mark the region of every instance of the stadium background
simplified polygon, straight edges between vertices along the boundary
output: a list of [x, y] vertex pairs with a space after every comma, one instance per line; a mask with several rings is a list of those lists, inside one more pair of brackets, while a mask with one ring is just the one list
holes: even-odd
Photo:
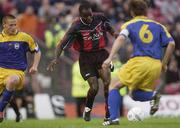
[[[0, 0], [0, 18], [7, 14], [12, 14], [18, 17], [18, 25], [21, 30], [30, 34], [35, 38], [41, 49], [42, 53], [42, 58], [39, 67], [39, 73], [30, 77], [27, 73], [25, 85], [25, 89], [23, 94], [17, 94], [18, 103], [21, 104], [21, 100], [23, 95], [23, 100], [28, 100], [33, 101], [34, 95], [39, 94], [47, 94], [51, 96], [60, 95], [64, 97], [67, 104], [68, 109], [67, 113], [71, 110], [75, 111], [74, 106], [74, 100], [71, 95], [72, 79], [72, 74], [71, 72], [73, 63], [77, 60], [79, 54], [72, 49], [65, 51], [63, 55], [60, 59], [60, 64], [56, 67], [56, 71], [52, 72], [47, 72], [46, 68], [48, 64], [53, 57], [56, 44], [62, 37], [73, 20], [74, 18], [78, 16], [78, 9], [79, 3], [84, 0]], [[165, 79], [160, 79], [158, 83], [162, 83], [170, 86], [166, 86], [163, 93], [171, 95], [176, 95], [180, 94], [180, 51], [180, 0], [150, 0], [149, 3], [150, 8], [148, 12], [148, 17], [157, 21], [161, 23], [166, 26], [171, 33], [175, 40], [176, 45], [176, 49], [172, 58], [169, 64], [169, 70], [167, 71]], [[91, 2], [93, 11], [97, 12], [103, 12], [110, 20], [115, 29], [119, 32], [120, 27], [123, 23], [131, 18], [128, 11], [128, 0], [88, 0]], [[125, 63], [130, 55], [131, 47], [128, 43], [126, 46], [121, 49], [119, 54], [121, 59], [121, 63]], [[100, 87], [98, 95], [96, 98], [96, 103], [103, 103], [103, 98], [102, 87]], [[109, 36], [109, 48], [114, 40]], [[97, 111], [101, 111], [102, 107], [97, 105]], [[29, 56], [29, 61], [31, 64], [31, 56]], [[23, 105], [27, 107], [27, 104]], [[180, 104], [178, 108], [180, 109]], [[69, 112], [72, 114], [72, 111]]]

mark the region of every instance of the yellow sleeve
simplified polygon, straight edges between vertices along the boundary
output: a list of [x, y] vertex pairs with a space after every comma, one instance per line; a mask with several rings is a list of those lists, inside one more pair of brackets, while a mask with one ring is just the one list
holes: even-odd
[[29, 46], [30, 51], [33, 52], [38, 52], [39, 50], [39, 49], [38, 45], [30, 35], [29, 34], [27, 38], [29, 39], [27, 39]]
[[126, 28], [127, 26], [127, 24], [125, 22], [121, 27], [120, 31], [121, 30], [122, 30]]

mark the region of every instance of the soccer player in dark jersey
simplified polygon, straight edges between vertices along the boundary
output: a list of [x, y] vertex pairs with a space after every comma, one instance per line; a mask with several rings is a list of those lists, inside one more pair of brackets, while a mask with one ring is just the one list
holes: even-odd
[[79, 61], [80, 71], [83, 78], [88, 81], [90, 88], [88, 92], [86, 102], [86, 106], [84, 110], [83, 117], [85, 121], [90, 121], [90, 113], [92, 109], [94, 100], [99, 88], [98, 78], [101, 78], [103, 82], [104, 86], [104, 94], [106, 106], [105, 105], [106, 114], [105, 118], [109, 118], [109, 114], [107, 106], [108, 93], [108, 89], [110, 81], [110, 69], [102, 69], [101, 65], [102, 65], [103, 61], [107, 58], [109, 54], [107, 50], [105, 50], [105, 48], [108, 42], [107, 37], [107, 32], [109, 32], [112, 36], [116, 37], [117, 35], [114, 30], [110, 24], [109, 20], [102, 14], [98, 14], [92, 13], [92, 10], [89, 3], [82, 3], [79, 7], [79, 11], [80, 17], [78, 18], [74, 21], [64, 37], [58, 45], [55, 52], [55, 59], [51, 61], [47, 69], [52, 71], [55, 65], [57, 64], [59, 56], [61, 55], [62, 51], [73, 45], [74, 49], [75, 49], [80, 52]]
[[34, 54], [34, 60], [32, 65], [28, 73], [33, 74], [37, 72], [37, 68], [39, 63], [41, 54], [38, 46], [35, 42], [31, 36], [23, 32], [18, 31], [17, 26], [17, 18], [12, 15], [8, 15], [3, 17], [2, 21], [3, 29], [1, 34], [0, 35], [0, 86], [0, 94], [2, 94], [0, 102], [0, 122], [2, 122], [4, 117], [4, 112], [3, 112], [5, 108], [9, 102], [15, 90], [19, 90], [23, 88], [24, 74], [25, 69], [26, 71], [27, 65], [27, 60], [26, 53], [29, 51]]
[[[105, 60], [103, 64], [103, 68], [108, 68], [109, 65], [113, 57], [126, 41], [127, 38], [129, 38], [133, 46], [133, 52], [132, 56], [127, 63], [122, 66], [117, 76], [117, 81], [113, 83], [112, 88], [109, 93], [109, 101], [108, 99], [110, 114], [110, 120], [103, 123], [103, 125], [114, 125], [119, 124], [119, 112], [121, 97], [118, 90], [124, 86], [127, 86], [129, 90], [131, 96], [133, 100], [142, 102], [146, 101], [150, 101], [150, 115], [156, 113], [159, 108], [160, 97], [160, 92], [158, 92], [155, 86], [155, 81], [159, 78], [161, 73], [165, 74], [164, 73], [167, 69], [167, 65], [173, 52], [175, 47], [175, 43], [173, 39], [170, 34], [164, 26], [157, 22], [150, 19], [146, 16], [148, 7], [146, 2], [143, 0], [132, 0], [129, 4], [131, 14], [134, 18], [132, 19], [121, 26], [121, 31], [114, 43], [109, 57]], [[163, 56], [163, 48], [167, 47], [164, 54]]]

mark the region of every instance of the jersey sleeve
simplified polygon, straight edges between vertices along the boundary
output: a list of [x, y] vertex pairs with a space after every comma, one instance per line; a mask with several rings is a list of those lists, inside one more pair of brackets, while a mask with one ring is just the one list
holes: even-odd
[[160, 42], [162, 47], [166, 47], [167, 46], [169, 42], [174, 41], [174, 40], [170, 34], [167, 30], [165, 26], [161, 25], [161, 27], [160, 31], [161, 29], [160, 34]]
[[31, 36], [28, 36], [28, 40], [29, 48], [30, 52], [38, 52], [40, 50], [38, 45]]
[[120, 35], [124, 35], [122, 36], [128, 37], [130, 32], [129, 30], [129, 26], [128, 28], [127, 23], [126, 23], [121, 26], [121, 30], [119, 34]]
[[110, 32], [114, 31], [110, 21], [104, 14], [102, 14], [100, 15], [102, 20], [104, 24], [105, 25], [103, 25], [106, 31]]
[[76, 32], [76, 23], [72, 23], [72, 24], [68, 30], [63, 38], [60, 42], [60, 44], [59, 44], [62, 49], [64, 50], [72, 46], [73, 43], [77, 35]]

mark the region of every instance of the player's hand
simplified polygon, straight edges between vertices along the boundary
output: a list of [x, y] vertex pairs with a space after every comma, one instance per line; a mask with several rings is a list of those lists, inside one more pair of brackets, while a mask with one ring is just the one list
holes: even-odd
[[54, 70], [54, 66], [57, 64], [58, 60], [57, 59], [53, 59], [49, 64], [47, 67], [48, 72], [49, 71], [53, 71]]
[[103, 70], [105, 68], [109, 68], [110, 64], [112, 60], [109, 58], [108, 58], [103, 62], [102, 66]]
[[167, 64], [162, 64], [162, 71], [163, 73], [167, 71]]
[[35, 74], [38, 70], [37, 67], [32, 66], [29, 70], [30, 75], [31, 74]]

